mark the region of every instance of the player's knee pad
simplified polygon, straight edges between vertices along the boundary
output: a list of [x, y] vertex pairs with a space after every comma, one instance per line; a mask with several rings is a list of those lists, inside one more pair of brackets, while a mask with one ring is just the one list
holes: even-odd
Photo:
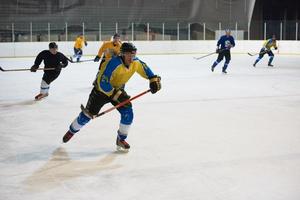
[[130, 125], [132, 123], [134, 115], [133, 116], [133, 112], [132, 107], [123, 107], [125, 108], [121, 108], [119, 111], [121, 115], [121, 124]]

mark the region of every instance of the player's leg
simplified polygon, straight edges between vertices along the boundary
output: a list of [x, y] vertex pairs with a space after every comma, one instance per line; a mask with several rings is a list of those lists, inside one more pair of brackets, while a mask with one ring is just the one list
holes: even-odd
[[78, 49], [76, 61], [79, 62], [81, 57], [82, 57], [83, 52], [82, 49]]
[[52, 70], [54, 71], [48, 71], [44, 72], [40, 87], [40, 92], [39, 94], [35, 96], [35, 100], [39, 100], [43, 98], [48, 96], [49, 95], [50, 83], [52, 82], [59, 76], [60, 72], [61, 71], [56, 71]]
[[258, 58], [256, 59], [253, 65], [255, 68], [256, 66], [256, 65], [263, 57], [265, 53], [266, 53], [264, 48], [263, 47], [260, 51]]
[[121, 118], [118, 131], [117, 130], [117, 135], [116, 144], [119, 150], [127, 150], [131, 147], [130, 146], [126, 141], [127, 135], [128, 137], [129, 130], [133, 121], [133, 117], [134, 117], [133, 111], [131, 103], [118, 109], [119, 112], [121, 116]]
[[218, 55], [218, 57], [216, 61], [215, 61], [211, 67], [211, 71], [213, 72], [215, 67], [219, 64], [219, 61], [220, 63], [223, 59], [224, 55], [224, 51], [221, 51]]
[[79, 113], [78, 117], [75, 118], [69, 127], [69, 129], [65, 135], [64, 134], [63, 141], [64, 143], [68, 142], [74, 135], [76, 133], [86, 124], [92, 119], [93, 115], [99, 114], [98, 113], [103, 106], [105, 104], [109, 102], [110, 101], [108, 97], [104, 94], [98, 91], [94, 88], [93, 89], [90, 94], [89, 97], [85, 110]]
[[269, 66], [273, 67], [272, 62], [274, 58], [274, 55], [272, 51], [271, 50], [268, 52], [269, 58], [268, 66]]
[[229, 50], [225, 50], [227, 51], [224, 51], [225, 61], [224, 65], [222, 69], [222, 72], [226, 74], [228, 72], [226, 71], [228, 66], [231, 59], [231, 55]]

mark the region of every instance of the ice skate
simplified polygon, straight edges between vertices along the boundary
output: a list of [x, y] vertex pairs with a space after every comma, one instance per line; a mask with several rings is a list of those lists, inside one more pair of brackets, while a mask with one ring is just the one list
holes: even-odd
[[69, 131], [63, 136], [63, 143], [66, 143], [75, 135]]
[[116, 143], [117, 147], [117, 151], [124, 152], [128, 152], [130, 148], [130, 146], [125, 140], [121, 140], [118, 138], [117, 137]]
[[227, 74], [227, 71], [226, 70], [222, 70], [223, 75], [224, 74]]
[[47, 93], [43, 94], [41, 93], [35, 96], [35, 100], [38, 101], [48, 96], [50, 94]]
[[270, 64], [267, 65], [270, 67], [274, 67], [274, 65]]

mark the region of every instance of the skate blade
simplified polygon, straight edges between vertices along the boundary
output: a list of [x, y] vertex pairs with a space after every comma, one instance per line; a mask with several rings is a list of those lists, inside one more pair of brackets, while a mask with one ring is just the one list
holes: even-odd
[[116, 147], [117, 152], [124, 153], [128, 153], [129, 151], [129, 149], [126, 149], [119, 146]]

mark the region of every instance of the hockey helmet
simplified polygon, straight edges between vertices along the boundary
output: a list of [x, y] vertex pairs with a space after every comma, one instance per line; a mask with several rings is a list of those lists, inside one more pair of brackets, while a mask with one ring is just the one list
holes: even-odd
[[113, 35], [113, 39], [118, 38], [120, 38], [120, 34], [116, 33]]
[[49, 42], [49, 49], [55, 49], [53, 48], [57, 49], [58, 47], [58, 46], [55, 42], [51, 42], [50, 44]]
[[126, 52], [136, 52], [137, 50], [137, 49], [132, 43], [128, 42], [125, 42], [121, 45], [120, 50], [120, 51], [122, 54]]

